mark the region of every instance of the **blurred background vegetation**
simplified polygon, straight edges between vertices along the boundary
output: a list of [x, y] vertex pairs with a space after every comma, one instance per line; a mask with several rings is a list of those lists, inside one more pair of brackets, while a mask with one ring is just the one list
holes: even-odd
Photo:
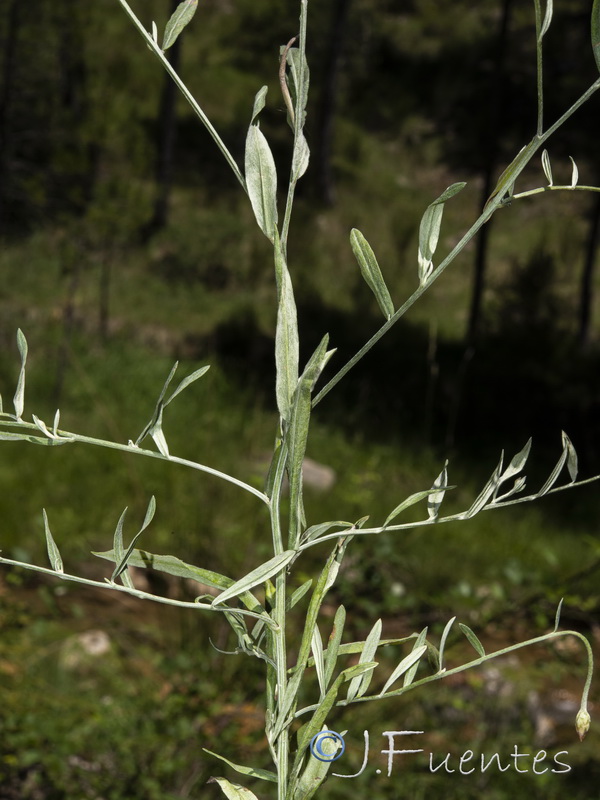
[[[15, 332], [21, 326], [31, 346], [26, 408], [47, 420], [61, 407], [61, 427], [121, 441], [138, 436], [174, 359], [187, 371], [210, 362], [209, 374], [167, 411], [165, 427], [172, 452], [216, 466], [261, 486], [276, 428], [273, 349], [275, 294], [271, 256], [245, 197], [206, 133], [155, 63], [115, 2], [5, 0], [0, 11], [0, 381], [7, 407], [18, 372]], [[511, 456], [534, 436], [528, 486], [539, 487], [560, 454], [560, 430], [566, 430], [578, 451], [582, 476], [600, 473], [600, 365], [598, 249], [599, 195], [555, 192], [502, 209], [433, 289], [318, 408], [308, 455], [336, 474], [329, 490], [307, 489], [308, 522], [370, 516], [375, 523], [409, 493], [426, 488], [450, 457], [451, 508], [463, 510], [494, 468], [501, 448]], [[467, 188], [447, 206], [439, 249], [447, 251], [478, 213], [503, 167], [532, 136], [536, 122], [533, 8], [513, 0], [410, 0], [335, 0], [311, 5], [308, 43], [312, 96], [307, 125], [312, 165], [300, 186], [289, 250], [305, 357], [327, 331], [338, 351], [330, 370], [344, 363], [380, 325], [379, 311], [350, 253], [349, 230], [357, 226], [371, 242], [396, 303], [415, 289], [418, 225], [425, 207], [453, 181], [468, 180]], [[4, 570], [0, 575], [0, 797], [39, 800], [217, 797], [205, 780], [223, 771], [200, 750], [203, 746], [263, 767], [269, 759], [261, 731], [261, 665], [215, 652], [233, 646], [219, 621]], [[591, 486], [464, 523], [354, 543], [343, 579], [330, 604], [345, 603], [356, 639], [383, 615], [385, 636], [402, 636], [428, 625], [436, 633], [456, 613], [491, 649], [547, 630], [564, 595], [563, 623], [598, 638], [598, 487]], [[144, 547], [237, 576], [267, 557], [270, 538], [257, 502], [210, 478], [82, 446], [48, 449], [3, 442], [0, 451], [1, 550], [8, 556], [45, 562], [41, 508], [45, 507], [69, 569], [98, 577], [109, 573], [89, 552], [108, 548], [122, 507], [129, 506], [130, 536], [153, 493], [159, 510]], [[367, 771], [351, 788], [374, 797], [458, 797], [589, 798], [600, 774], [597, 733], [578, 744], [573, 725], [584, 666], [578, 649], [546, 648], [382, 707], [341, 714], [329, 724], [351, 732], [343, 773], [360, 769], [364, 727], [381, 750], [383, 729], [425, 729], [433, 752], [569, 750], [569, 775], [433, 775], [417, 760], [388, 780]], [[277, 81], [279, 47], [297, 33], [297, 4], [270, 0], [205, 0], [170, 57], [240, 163], [254, 94], [266, 82], [270, 89], [262, 123], [284, 184], [292, 145]], [[589, 0], [561, 0], [545, 42], [546, 120], [553, 121], [597, 76], [589, 42]], [[569, 182], [571, 154], [584, 184], [600, 184], [596, 97], [549, 144], [556, 182]], [[131, 3], [145, 24], [163, 26], [176, 3], [166, 0]], [[522, 188], [544, 185], [537, 162], [519, 180]], [[305, 578], [313, 574], [323, 553], [313, 550], [304, 557]], [[323, 795], [346, 797], [347, 782], [330, 780]], [[170, 583], [158, 590], [186, 596], [187, 587]], [[457, 640], [449, 659], [470, 657]]]

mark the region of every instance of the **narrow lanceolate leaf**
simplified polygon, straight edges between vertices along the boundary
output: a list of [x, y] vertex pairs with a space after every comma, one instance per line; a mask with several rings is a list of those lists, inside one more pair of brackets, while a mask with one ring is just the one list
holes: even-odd
[[222, 777], [211, 777], [206, 783], [217, 783], [225, 795], [230, 800], [258, 800], [255, 794], [248, 789], [238, 784], [233, 783]]
[[554, 631], [556, 632], [558, 629], [559, 624], [560, 620], [561, 611], [563, 603], [564, 598], [561, 598], [561, 599], [558, 605], [555, 617], [555, 622]]
[[346, 615], [345, 607], [340, 604], [335, 615], [332, 629], [325, 654], [325, 682], [327, 687], [330, 684], [337, 661], [340, 645], [345, 623]]
[[275, 346], [276, 376], [276, 394], [278, 409], [281, 416], [286, 422], [290, 421], [292, 398], [298, 383], [299, 344], [296, 306], [290, 276], [281, 248], [279, 237], [275, 230], [275, 268], [278, 290], [278, 307]]
[[13, 401], [14, 403], [15, 414], [18, 419], [22, 418], [24, 406], [25, 378], [25, 374], [28, 351], [27, 341], [21, 329], [17, 330], [17, 344], [21, 360], [21, 365], [16, 390]]
[[[366, 639], [359, 661], [359, 665], [365, 663], [373, 662], [375, 654], [381, 638], [382, 622], [380, 618], [374, 625]], [[367, 690], [372, 676], [372, 670], [363, 675], [353, 678], [349, 686], [347, 694], [347, 700], [351, 701], [358, 697], [362, 697]]]
[[164, 384], [157, 400], [153, 414], [150, 420], [136, 440], [134, 445], [139, 446], [147, 435], [152, 435], [153, 430], [156, 430], [157, 424], [159, 431], [161, 427], [162, 413], [164, 406], [164, 398], [169, 385], [173, 378], [178, 366], [178, 362], [175, 362]]
[[125, 553], [123, 539], [123, 530], [125, 518], [128, 510], [126, 506], [119, 519], [114, 534], [113, 544], [116, 566], [111, 577], [111, 582], [115, 581], [117, 576], [120, 575], [122, 583], [129, 588], [134, 588], [131, 578], [126, 568], [121, 568]]
[[210, 369], [210, 365], [207, 365], [196, 370], [191, 374], [183, 379], [171, 395], [164, 402], [164, 408], [179, 394], [186, 388], [205, 374]]
[[51, 534], [45, 509], [43, 509], [43, 518], [48, 556], [52, 567], [56, 572], [63, 573], [63, 562], [58, 548]]
[[439, 653], [438, 657], [439, 667], [439, 671], [442, 671], [444, 668], [444, 657], [445, 645], [451, 628], [456, 619], [456, 615], [447, 622], [444, 628], [440, 642]]
[[273, 242], [277, 223], [277, 200], [276, 196], [277, 184], [276, 166], [268, 143], [257, 123], [252, 123], [249, 128], [246, 140], [245, 155], [245, 175], [249, 198], [258, 224], [265, 235]]
[[384, 280], [378, 263], [374, 253], [370, 245], [361, 232], [356, 229], [352, 229], [350, 237], [351, 246], [354, 254], [357, 260], [364, 279], [374, 294], [381, 310], [388, 320], [394, 313], [394, 306], [391, 297]]
[[459, 623], [459, 627], [478, 654], [479, 656], [484, 657], [485, 655], [485, 650], [482, 644], [472, 629], [463, 623]]
[[569, 438], [563, 431], [562, 434], [563, 443], [567, 451], [567, 467], [572, 483], [576, 481], [578, 470], [578, 459], [576, 451]]
[[172, 46], [182, 31], [189, 23], [195, 14], [199, 0], [183, 0], [176, 9], [169, 20], [166, 26], [162, 45], [162, 49], [165, 50]]
[[553, 10], [553, 0], [547, 0], [545, 16], [542, 24], [539, 36], [540, 42], [542, 38], [545, 35], [549, 28], [552, 20]]
[[460, 182], [451, 185], [427, 208], [420, 223], [418, 257], [418, 270], [420, 285], [425, 283], [433, 270], [433, 264], [432, 259], [437, 247], [445, 202], [463, 189], [466, 183]]
[[[403, 687], [407, 687], [411, 685], [415, 677], [419, 665], [419, 661], [417, 661], [406, 671], [403, 683]], [[417, 637], [413, 646], [413, 652], [424, 645], [426, 645], [426, 638], [428, 630], [426, 626], [420, 633], [418, 637]]]
[[577, 184], [579, 175], [577, 166], [573, 158], [569, 156], [572, 164], [572, 168], [571, 187], [574, 188]]
[[490, 500], [494, 497], [501, 482], [503, 459], [502, 454], [499, 462], [492, 475], [469, 509], [461, 517], [465, 519], [470, 519], [480, 512]]
[[[219, 573], [189, 564], [174, 556], [153, 554], [147, 551], [134, 549], [128, 560], [128, 565], [157, 570], [174, 576], [193, 580], [223, 591], [233, 586], [235, 582], [230, 578]], [[251, 592], [246, 592], [240, 595], [240, 599], [249, 610], [260, 612], [265, 610]], [[118, 563], [122, 559], [122, 555], [118, 558], [114, 549], [106, 552], [93, 552], [94, 556]]]
[[128, 563], [137, 542], [141, 535], [151, 522], [154, 516], [156, 508], [155, 496], [152, 496], [147, 509], [144, 521], [141, 528], [132, 540], [126, 551], [123, 555], [120, 562], [116, 567], [111, 580], [116, 580], [127, 568]]
[[268, 87], [266, 86], [262, 86], [255, 96], [251, 120], [251, 124], [254, 123], [256, 118], [264, 108], [266, 103], [266, 96], [268, 91]]
[[[306, 529], [302, 535], [302, 542], [307, 542], [318, 538], [322, 535], [325, 535], [332, 527], [339, 527], [348, 529], [354, 527], [353, 523], [345, 521], [329, 521], [327, 522], [317, 524]], [[344, 531], [340, 531], [341, 534]]]
[[383, 525], [384, 528], [388, 526], [399, 514], [407, 508], [428, 497], [431, 493], [431, 489], [426, 490], [415, 493], [400, 503], [387, 517]]
[[313, 653], [315, 668], [319, 685], [321, 696], [322, 699], [326, 693], [325, 676], [325, 671], [323, 651], [323, 645], [318, 626], [315, 626], [312, 636], [311, 648]]
[[545, 495], [553, 486], [556, 482], [565, 464], [569, 459], [570, 465], [568, 468], [573, 483], [577, 475], [577, 456], [574, 448], [569, 438], [563, 431], [562, 434], [563, 450], [559, 459], [552, 472], [538, 493], [538, 497]]
[[271, 782], [277, 782], [277, 777], [276, 773], [268, 770], [257, 768], [244, 766], [231, 761], [223, 756], [213, 752], [203, 747], [202, 749], [207, 753], [217, 758], [226, 763], [239, 773], [255, 778]]
[[543, 150], [541, 158], [542, 163], [542, 167], [549, 186], [553, 186], [553, 179], [550, 161], [548, 153], [546, 149]]
[[213, 606], [218, 605], [238, 596], [258, 585], [275, 576], [290, 563], [297, 553], [293, 550], [286, 550], [264, 563], [254, 570], [249, 573], [215, 598], [212, 603]]
[[448, 484], [447, 465], [449, 461], [446, 460], [443, 470], [434, 482], [431, 493], [428, 496], [427, 506], [429, 519], [437, 519], [439, 513], [439, 509], [443, 501]]
[[310, 152], [308, 144], [304, 135], [301, 131], [297, 138], [294, 148], [292, 160], [292, 170], [293, 180], [296, 181], [304, 175], [308, 167], [310, 158]]
[[600, 71], [600, 0], [594, 0], [591, 18], [591, 38], [594, 58], [599, 71]]
[[410, 652], [404, 659], [402, 659], [392, 673], [381, 691], [380, 696], [384, 695], [387, 690], [392, 686], [394, 682], [416, 664], [427, 650], [427, 645], [421, 645]]
[[[296, 783], [293, 795], [291, 800], [311, 800], [314, 796], [325, 779], [329, 770], [334, 762], [333, 757], [342, 746], [339, 740], [327, 737], [321, 742], [320, 747], [323, 754], [332, 760], [321, 760], [312, 756], [308, 759], [306, 767]], [[325, 731], [328, 730], [326, 723], [321, 730]]]
[[297, 589], [293, 593], [291, 597], [286, 603], [286, 610], [290, 610], [295, 607], [302, 598], [310, 589], [314, 579], [308, 579]]
[[287, 52], [286, 60], [289, 67], [288, 80], [290, 92], [294, 103], [295, 118], [299, 120], [299, 129], [302, 130], [305, 121], [310, 79], [309, 69], [306, 57], [302, 58], [300, 49], [292, 47]]
[[288, 444], [288, 461], [287, 466], [289, 479], [290, 505], [289, 547], [295, 550], [298, 545], [300, 533], [305, 524], [302, 494], [302, 468], [305, 454], [308, 435], [311, 409], [311, 392], [316, 381], [327, 358], [328, 335], [325, 335], [299, 380], [292, 399], [289, 427], [286, 436]]

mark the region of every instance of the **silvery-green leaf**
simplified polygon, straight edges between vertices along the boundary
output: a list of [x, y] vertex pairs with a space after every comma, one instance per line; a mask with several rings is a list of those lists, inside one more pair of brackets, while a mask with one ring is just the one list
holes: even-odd
[[257, 124], [251, 124], [247, 133], [245, 152], [245, 177], [249, 197], [258, 225], [266, 236], [273, 242], [278, 218], [277, 211], [277, 175], [274, 159], [267, 141]]
[[549, 157], [548, 153], [546, 149], [543, 150], [541, 158], [543, 170], [549, 186], [553, 186], [553, 180], [551, 166]]
[[378, 263], [375, 255], [370, 245], [361, 232], [356, 229], [352, 229], [350, 236], [351, 247], [360, 267], [361, 273], [365, 281], [374, 294], [378, 304], [387, 320], [394, 314], [394, 306], [391, 297], [384, 280]]
[[265, 85], [258, 91], [255, 97], [252, 114], [251, 120], [251, 124], [255, 122], [256, 118], [264, 108], [266, 103], [266, 96], [269, 88]]
[[230, 800], [258, 800], [258, 798], [248, 789], [238, 784], [233, 783], [222, 777], [211, 777], [206, 783], [217, 783], [225, 795]]
[[431, 489], [426, 490], [415, 493], [410, 496], [397, 506], [387, 517], [383, 525], [384, 528], [388, 526], [399, 514], [407, 508], [428, 497], [431, 493]]
[[444, 628], [440, 642], [439, 653], [439, 670], [441, 671], [443, 668], [443, 661], [446, 641], [449, 634], [451, 628], [456, 619], [456, 615], [447, 622]]
[[152, 426], [149, 431], [149, 432], [159, 451], [163, 456], [168, 457], [169, 455], [169, 449], [162, 428], [163, 405], [161, 404], [156, 422]]
[[310, 158], [310, 150], [304, 134], [301, 132], [298, 137], [294, 146], [292, 161], [292, 172], [294, 180], [297, 180], [304, 175], [308, 167]]
[[326, 533], [333, 527], [339, 527], [348, 529], [354, 527], [353, 523], [345, 521], [331, 521], [322, 523], [310, 527], [302, 534], [302, 541], [307, 542], [313, 540]]
[[482, 510], [489, 500], [494, 496], [501, 481], [503, 458], [502, 453], [499, 463], [488, 481], [467, 512], [461, 516], [465, 519], [470, 519]]
[[313, 630], [311, 645], [317, 677], [321, 694], [321, 698], [323, 698], [326, 692], [325, 673], [323, 650], [323, 645], [318, 626], [315, 626]]
[[[569, 445], [572, 449], [571, 441], [563, 431], [562, 434], [563, 450], [559, 459], [552, 472], [538, 493], [538, 497], [545, 495], [552, 487], [558, 478], [566, 462], [570, 452]], [[573, 463], [573, 458], [571, 455], [572, 465]], [[575, 465], [577, 464], [575, 455]]]
[[598, 69], [600, 72], [600, 0], [594, 0], [591, 17], [591, 38], [594, 58]]
[[299, 588], [294, 591], [289, 600], [286, 604], [286, 610], [290, 610], [295, 607], [302, 598], [310, 589], [314, 579], [307, 579]]
[[412, 650], [404, 659], [402, 659], [392, 673], [381, 691], [380, 696], [384, 695], [386, 691], [390, 688], [396, 680], [404, 674], [409, 669], [419, 661], [422, 656], [427, 650], [427, 645], [422, 645]]
[[308, 363], [298, 382], [292, 398], [290, 421], [286, 437], [288, 444], [288, 460], [287, 465], [289, 481], [290, 507], [289, 547], [293, 549], [297, 547], [304, 516], [302, 494], [302, 470], [308, 436], [311, 407], [311, 391], [320, 373], [327, 354], [328, 335], [325, 335], [320, 344]]
[[54, 436], [58, 436], [58, 428], [60, 420], [60, 413], [59, 409], [57, 409], [55, 415], [53, 423], [53, 432]]
[[[412, 684], [419, 665], [419, 661], [417, 661], [406, 671], [403, 683], [403, 687], [407, 687]], [[426, 626], [417, 637], [413, 646], [413, 651], [414, 651], [426, 644], [426, 638], [428, 630]]]
[[572, 483], [576, 481], [578, 470], [578, 458], [575, 449], [566, 433], [562, 432], [563, 447], [566, 447], [567, 453], [567, 467]]
[[334, 619], [332, 631], [330, 635], [325, 654], [325, 685], [329, 686], [336, 665], [345, 623], [346, 615], [345, 607], [341, 604], [337, 610]]
[[170, 18], [166, 26], [162, 45], [162, 49], [165, 50], [172, 46], [182, 31], [189, 23], [195, 14], [199, 0], [183, 0], [176, 9]]
[[485, 655], [485, 650], [482, 644], [472, 629], [463, 623], [459, 623], [459, 627], [478, 654], [479, 656], [484, 657]]
[[26, 364], [28, 352], [28, 348], [26, 339], [20, 328], [17, 332], [17, 344], [21, 360], [21, 364], [16, 391], [13, 400], [16, 418], [21, 419], [23, 414], [24, 406], [25, 376]]
[[553, 12], [553, 0], [547, 0], [546, 9], [544, 19], [541, 28], [539, 36], [539, 42], [541, 40], [548, 30], [550, 26], [552, 18]]
[[226, 763], [239, 773], [270, 782], [277, 782], [277, 774], [274, 772], [258, 768], [244, 766], [231, 761], [223, 756], [203, 747], [203, 751], [217, 758]]
[[156, 23], [152, 20], [151, 27], [151, 35], [153, 40], [157, 45], [158, 43], [158, 31]]
[[51, 434], [47, 427], [45, 423], [41, 420], [34, 414], [32, 414], [32, 418], [34, 423], [49, 439], [53, 439], [53, 434]]
[[439, 509], [443, 501], [448, 484], [447, 465], [449, 460], [446, 460], [443, 470], [434, 482], [431, 493], [428, 496], [427, 506], [429, 519], [437, 519], [439, 513]]
[[433, 270], [432, 258], [437, 247], [445, 202], [463, 189], [466, 183], [460, 182], [450, 185], [426, 210], [420, 224], [419, 234], [418, 267], [420, 286], [425, 283]]
[[63, 562], [58, 548], [52, 536], [49, 526], [47, 515], [45, 509], [43, 509], [43, 518], [47, 549], [49, 560], [53, 569], [57, 572], [62, 573], [63, 571]]
[[300, 119], [300, 131], [303, 128], [306, 115], [306, 110], [310, 78], [310, 73], [306, 57], [302, 58], [301, 53], [299, 48], [290, 47], [288, 51], [286, 59], [289, 66], [289, 76], [290, 92], [294, 102], [295, 112], [295, 116]]
[[[233, 579], [216, 572], [185, 563], [177, 557], [166, 555], [156, 555], [143, 550], [133, 550], [128, 560], [128, 565], [144, 568], [152, 569], [179, 577], [193, 580], [223, 591], [234, 585]], [[249, 610], [261, 612], [265, 610], [251, 592], [246, 592], [240, 595], [240, 599]], [[118, 563], [122, 560], [122, 554], [118, 558], [114, 549], [106, 552], [93, 552], [94, 556]]]
[[133, 552], [138, 539], [151, 522], [154, 516], [156, 508], [155, 496], [152, 496], [149, 502], [144, 521], [141, 528], [132, 540], [127, 550], [123, 555], [120, 562], [117, 565], [111, 579], [113, 581], [122, 574], [126, 570], [130, 557]]
[[[382, 622], [380, 618], [374, 625], [367, 637], [366, 641], [359, 660], [359, 664], [372, 662], [381, 638]], [[372, 672], [368, 672], [367, 674], [353, 678], [349, 686], [347, 694], [347, 700], [351, 701], [358, 697], [362, 697], [368, 688], [372, 676]]]
[[126, 515], [128, 510], [126, 506], [119, 519], [114, 533], [113, 546], [116, 566], [111, 577], [111, 582], [115, 581], [117, 576], [120, 575], [122, 583], [129, 588], [134, 588], [133, 583], [126, 567], [119, 572], [125, 553], [123, 538], [123, 528]]
[[494, 504], [500, 503], [508, 498], [521, 491], [525, 488], [526, 482], [526, 477], [522, 476], [515, 481], [513, 487], [508, 491], [501, 495], [494, 497], [493, 500]]
[[288, 423], [290, 418], [292, 398], [298, 383], [299, 348], [297, 314], [292, 285], [277, 231], [275, 231], [275, 267], [278, 290], [278, 306], [275, 345], [276, 379], [276, 393], [277, 403], [280, 415]]
[[530, 438], [522, 450], [514, 456], [509, 465], [502, 474], [502, 483], [522, 471], [525, 465], [529, 455], [532, 443], [532, 439]]
[[578, 182], [578, 169], [576, 164], [573, 158], [570, 155], [569, 157], [572, 163], [572, 169], [571, 186], [572, 188], [576, 186]]
[[171, 395], [165, 400], [163, 405], [165, 407], [179, 394], [192, 383], [199, 379], [201, 377], [210, 369], [210, 365], [207, 365], [196, 370], [190, 375], [183, 379]]
[[558, 605], [555, 617], [555, 622], [554, 631], [556, 632], [558, 629], [563, 602], [564, 598], [561, 598], [561, 599]]
[[163, 386], [159, 396], [151, 419], [137, 438], [133, 446], [139, 446], [147, 435], [151, 435], [151, 431], [158, 421], [162, 416], [162, 410], [164, 406], [163, 402], [167, 389], [178, 367], [178, 362], [175, 362]]
[[[296, 783], [292, 800], [311, 800], [327, 776], [327, 774], [334, 760], [322, 760], [314, 757], [310, 757], [304, 770]], [[334, 756], [337, 751], [341, 746], [339, 740], [333, 740], [333, 738], [326, 738], [321, 745], [322, 751], [326, 756]], [[328, 730], [326, 723], [321, 730]]]
[[270, 559], [233, 584], [214, 599], [211, 605], [213, 606], [218, 605], [238, 596], [247, 591], [273, 577], [286, 567], [296, 555], [296, 551], [292, 550], [287, 550]]

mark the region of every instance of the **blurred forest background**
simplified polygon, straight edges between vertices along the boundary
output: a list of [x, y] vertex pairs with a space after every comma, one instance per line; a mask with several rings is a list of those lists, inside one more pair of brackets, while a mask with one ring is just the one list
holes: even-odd
[[[4, 0], [0, 10], [0, 385], [8, 409], [18, 371], [15, 331], [22, 327], [31, 348], [25, 411], [50, 421], [60, 406], [62, 428], [121, 441], [134, 440], [148, 418], [174, 359], [183, 373], [210, 362], [210, 373], [167, 411], [165, 426], [172, 453], [200, 460], [261, 486], [276, 428], [273, 349], [276, 292], [270, 253], [246, 198], [208, 135], [147, 50], [115, 0]], [[578, 450], [581, 477], [600, 473], [600, 194], [551, 192], [502, 208], [432, 289], [318, 408], [308, 455], [325, 469], [328, 485], [306, 489], [309, 522], [370, 516], [377, 523], [409, 493], [427, 488], [449, 457], [452, 509], [463, 510], [491, 474], [504, 447], [509, 458], [533, 435], [527, 487], [540, 487], [559, 457], [563, 429]], [[501, 171], [536, 131], [534, 4], [515, 0], [311, 0], [308, 49], [312, 89], [307, 126], [312, 162], [299, 187], [289, 247], [289, 264], [296, 291], [304, 358], [328, 331], [337, 369], [380, 327], [380, 313], [353, 260], [348, 233], [357, 226], [371, 242], [397, 305], [416, 287], [418, 226], [425, 207], [453, 181], [467, 180], [467, 188], [446, 206], [439, 251], [447, 252], [478, 214]], [[204, 747], [265, 767], [269, 756], [261, 735], [261, 666], [213, 651], [233, 646], [219, 622], [3, 569], [0, 575], [0, 798], [125, 800], [217, 796], [204, 782], [222, 771], [200, 750]], [[345, 602], [357, 639], [382, 615], [385, 636], [404, 635], [427, 625], [438, 632], [455, 613], [492, 649], [547, 630], [564, 595], [563, 624], [598, 638], [600, 607], [597, 484], [536, 503], [480, 516], [468, 523], [356, 543], [333, 603]], [[41, 507], [45, 508], [70, 572], [109, 575], [89, 551], [108, 549], [120, 511], [127, 505], [132, 533], [153, 493], [159, 510], [143, 546], [235, 576], [261, 562], [270, 549], [261, 508], [222, 483], [109, 452], [70, 446], [54, 450], [4, 441], [0, 448], [0, 547], [10, 557], [46, 562]], [[330, 721], [355, 736], [347, 773], [361, 767], [363, 729], [425, 729], [435, 752], [511, 752], [516, 742], [532, 750], [568, 750], [573, 771], [567, 775], [433, 775], [417, 766], [400, 778], [408, 797], [485, 798], [589, 798], [600, 777], [597, 733], [579, 745], [573, 725], [584, 674], [582, 652], [567, 645], [531, 653], [380, 709]], [[292, 145], [278, 82], [279, 48], [298, 31], [297, 3], [276, 0], [202, 0], [193, 22], [170, 52], [170, 58], [241, 165], [254, 94], [265, 82], [270, 88], [262, 121], [284, 187]], [[545, 41], [545, 124], [553, 122], [598, 76], [590, 45], [590, 0], [560, 0]], [[573, 155], [583, 184], [600, 185], [597, 95], [548, 144], [556, 183], [569, 183]], [[137, 0], [132, 5], [148, 29], [154, 19], [161, 30], [177, 3], [170, 0]], [[357, 778], [352, 790], [383, 798], [399, 797], [400, 776], [377, 779]], [[538, 159], [519, 180], [517, 191], [546, 184]], [[333, 778], [323, 796], [347, 796]], [[159, 590], [185, 596], [186, 586], [166, 585]], [[305, 559], [308, 578], [323, 553]], [[457, 640], [451, 658], [470, 657]], [[98, 655], [84, 644], [95, 630]]]

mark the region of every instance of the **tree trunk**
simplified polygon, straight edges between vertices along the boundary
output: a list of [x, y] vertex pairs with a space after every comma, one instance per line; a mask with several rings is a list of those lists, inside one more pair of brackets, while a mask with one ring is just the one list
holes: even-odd
[[[508, 32], [512, 0], [503, 0], [497, 38], [494, 73], [490, 94], [491, 101], [488, 107], [487, 124], [482, 136], [486, 149], [480, 207], [483, 208], [494, 187], [493, 181], [500, 150], [500, 135], [499, 130], [504, 111], [505, 91], [504, 87], [505, 67], [508, 39]], [[476, 249], [473, 274], [473, 290], [471, 300], [466, 338], [466, 343], [471, 346], [476, 339], [480, 329], [483, 294], [485, 287], [485, 279], [489, 238], [492, 221], [491, 219], [480, 230], [476, 239]]]
[[336, 100], [343, 53], [344, 39], [351, 0], [336, 0], [332, 16], [331, 25], [325, 48], [326, 60], [323, 69], [322, 89], [316, 115], [314, 156], [316, 189], [319, 199], [328, 205], [333, 205], [335, 198], [335, 187], [331, 164]]
[[[165, 226], [168, 220], [169, 203], [172, 180], [177, 123], [176, 106], [178, 91], [177, 87], [168, 74], [165, 75], [159, 106], [156, 147], [156, 164], [155, 168], [156, 196], [152, 218], [145, 228], [144, 237], [150, 236]], [[168, 58], [174, 70], [178, 71], [181, 59], [181, 35], [168, 51]], [[170, 15], [174, 12], [179, 4], [179, 0], [171, 0]]]
[[587, 241], [581, 282], [579, 308], [578, 341], [579, 346], [584, 349], [590, 344], [591, 312], [593, 296], [593, 275], [597, 249], [600, 236], [600, 194], [595, 194], [590, 217], [590, 224]]
[[10, 109], [12, 100], [14, 84], [14, 72], [16, 61], [16, 52], [21, 18], [19, 11], [21, 4], [18, 0], [12, 0], [8, 9], [7, 20], [6, 38], [3, 44], [4, 57], [2, 61], [2, 69], [0, 89], [0, 231], [2, 222], [8, 217], [4, 209], [7, 205], [10, 182], [7, 179], [9, 168], [11, 148]]

